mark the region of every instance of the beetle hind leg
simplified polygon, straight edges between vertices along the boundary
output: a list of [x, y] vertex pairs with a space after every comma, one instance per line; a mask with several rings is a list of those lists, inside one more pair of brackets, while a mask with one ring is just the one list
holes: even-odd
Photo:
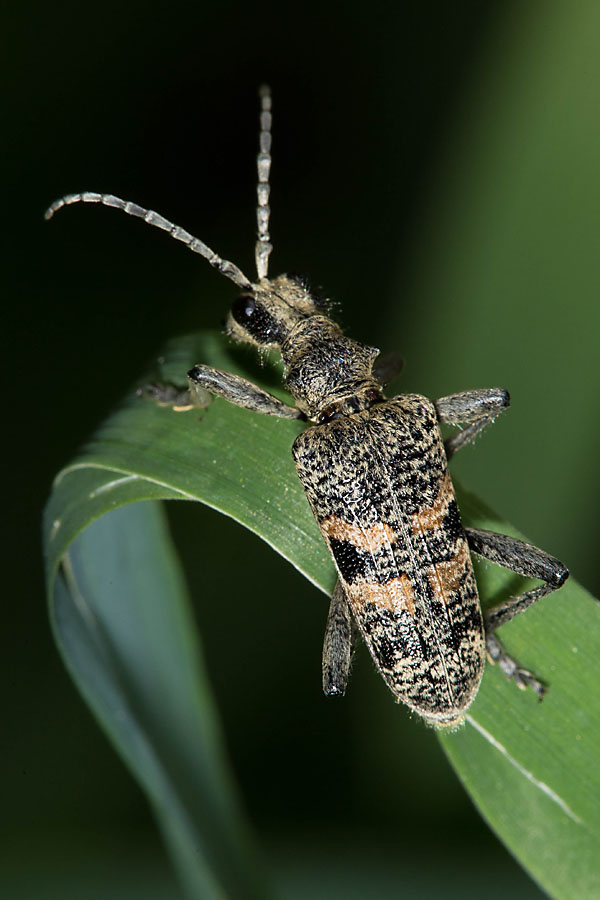
[[323, 690], [326, 696], [343, 696], [345, 692], [350, 670], [353, 640], [355, 628], [352, 615], [343, 586], [338, 579], [331, 599], [324, 638], [322, 662], [322, 678]]
[[487, 655], [490, 662], [498, 665], [500, 669], [507, 678], [515, 683], [519, 688], [524, 690], [529, 687], [535, 691], [541, 701], [548, 688], [528, 670], [521, 667], [515, 659], [507, 653], [502, 644], [494, 634], [486, 631], [486, 645]]
[[546, 690], [545, 686], [530, 672], [519, 665], [504, 649], [495, 633], [498, 628], [532, 605], [544, 596], [558, 589], [567, 579], [569, 572], [561, 562], [534, 546], [512, 537], [487, 531], [467, 528], [466, 533], [470, 549], [475, 553], [523, 576], [541, 579], [543, 583], [536, 588], [496, 604], [484, 614], [487, 653], [491, 662], [497, 663], [505, 675], [523, 689], [529, 687], [535, 691], [541, 700]]

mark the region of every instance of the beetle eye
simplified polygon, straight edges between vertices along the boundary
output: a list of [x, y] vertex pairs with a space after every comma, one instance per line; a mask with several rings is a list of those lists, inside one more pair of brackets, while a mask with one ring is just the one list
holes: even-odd
[[255, 314], [257, 307], [256, 303], [252, 295], [242, 295], [234, 301], [231, 308], [231, 313], [236, 322], [241, 325], [246, 324], [252, 317]]
[[231, 315], [234, 321], [253, 339], [261, 345], [265, 345], [281, 343], [285, 335], [276, 318], [264, 308], [264, 305], [251, 294], [243, 294], [231, 305]]

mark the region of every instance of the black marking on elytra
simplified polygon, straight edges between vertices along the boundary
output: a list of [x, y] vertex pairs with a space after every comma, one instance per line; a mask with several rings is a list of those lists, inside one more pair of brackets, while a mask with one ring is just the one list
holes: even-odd
[[404, 655], [406, 651], [404, 642], [397, 636], [392, 640], [388, 634], [381, 634], [374, 642], [377, 648], [378, 658], [381, 665], [384, 669], [392, 670], [399, 653]]
[[355, 546], [352, 542], [344, 540], [330, 539], [329, 544], [332, 553], [341, 576], [348, 584], [352, 584], [360, 577], [365, 575], [369, 568], [369, 555]]
[[453, 498], [448, 505], [447, 512], [442, 523], [442, 527], [446, 534], [453, 539], [456, 539], [464, 535], [464, 531], [458, 506], [456, 500]]

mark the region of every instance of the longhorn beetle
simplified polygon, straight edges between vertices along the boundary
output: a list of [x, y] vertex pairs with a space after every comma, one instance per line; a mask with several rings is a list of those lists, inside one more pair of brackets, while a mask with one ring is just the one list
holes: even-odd
[[[226, 331], [233, 340], [279, 350], [285, 367], [284, 380], [297, 405], [291, 407], [244, 378], [200, 364], [188, 373], [190, 402], [205, 406], [205, 391], [258, 413], [307, 421], [310, 425], [295, 439], [292, 450], [297, 472], [339, 575], [330, 605], [323, 650], [323, 688], [326, 695], [344, 694], [349, 673], [353, 633], [358, 628], [382, 677], [395, 696], [434, 727], [458, 726], [476, 695], [482, 675], [485, 651], [520, 688], [530, 687], [542, 698], [545, 686], [507, 654], [496, 636], [497, 628], [563, 584], [569, 574], [564, 565], [540, 549], [509, 536], [463, 527], [446, 461], [510, 405], [507, 391], [497, 388], [463, 391], [433, 401], [416, 394], [401, 394], [387, 400], [383, 394], [384, 366], [378, 367], [378, 350], [346, 337], [304, 280], [286, 275], [268, 278], [271, 144], [271, 95], [262, 87], [258, 154], [256, 282], [251, 282], [235, 264], [218, 256], [207, 245], [156, 213], [110, 195], [89, 192], [64, 196], [48, 207], [46, 219], [64, 206], [80, 202], [112, 206], [162, 229], [205, 259], [242, 290], [227, 316]], [[482, 615], [470, 551], [520, 574], [540, 579], [544, 584], [498, 604]], [[464, 427], [443, 443], [439, 423]], [[154, 390], [156, 399], [174, 397], [159, 388]]]

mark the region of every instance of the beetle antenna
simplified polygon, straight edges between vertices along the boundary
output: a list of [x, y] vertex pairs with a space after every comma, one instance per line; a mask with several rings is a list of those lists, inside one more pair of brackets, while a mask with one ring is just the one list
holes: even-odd
[[98, 203], [121, 210], [127, 214], [144, 219], [148, 224], [166, 231], [170, 236], [186, 245], [189, 249], [205, 258], [208, 262], [226, 277], [242, 288], [247, 289], [251, 288], [251, 282], [235, 264], [218, 256], [214, 251], [201, 241], [181, 228], [152, 210], [145, 209], [132, 202], [123, 200], [113, 195], [90, 192], [66, 195], [52, 203], [46, 211], [44, 216], [46, 220], [51, 219], [56, 212], [65, 206], [77, 203]]
[[271, 132], [272, 118], [271, 109], [272, 105], [270, 87], [262, 86], [259, 92], [261, 102], [260, 119], [259, 150], [257, 158], [257, 171], [258, 175], [257, 190], [257, 238], [255, 254], [257, 273], [259, 281], [267, 277], [269, 257], [272, 250], [269, 231], [270, 208], [269, 204], [270, 186], [269, 181], [271, 162], [271, 147], [272, 137]]

